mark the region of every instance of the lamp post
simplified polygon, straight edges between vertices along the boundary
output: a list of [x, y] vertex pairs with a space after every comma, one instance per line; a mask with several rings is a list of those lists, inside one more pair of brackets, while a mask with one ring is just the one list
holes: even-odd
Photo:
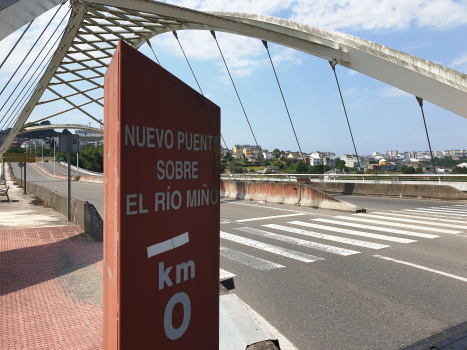
[[56, 175], [56, 146], [55, 137], [53, 138], [54, 142], [54, 178]]

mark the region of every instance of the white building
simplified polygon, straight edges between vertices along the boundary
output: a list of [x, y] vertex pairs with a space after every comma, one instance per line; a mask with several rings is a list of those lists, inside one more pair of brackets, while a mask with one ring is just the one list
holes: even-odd
[[355, 155], [344, 154], [340, 159], [345, 161], [347, 167], [357, 168], [358, 170], [359, 166], [364, 171], [368, 169], [368, 161], [362, 160], [361, 157], [358, 157]]
[[[331, 167], [335, 166], [335, 153], [329, 152], [321, 152], [318, 151], [314, 152], [309, 155], [310, 159], [310, 165], [322, 164], [331, 166]], [[312, 159], [320, 159], [322, 163], [317, 163]]]
[[263, 150], [263, 158], [267, 160], [271, 159], [275, 158], [274, 157], [272, 153], [266, 150]]

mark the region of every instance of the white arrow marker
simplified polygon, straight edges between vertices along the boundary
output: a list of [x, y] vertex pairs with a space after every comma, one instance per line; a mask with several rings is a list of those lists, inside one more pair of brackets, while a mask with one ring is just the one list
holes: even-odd
[[148, 258], [149, 258], [162, 253], [181, 246], [189, 242], [189, 237], [188, 232], [186, 232], [182, 234], [173, 238], [157, 244], [148, 247], [147, 250], [148, 254]]

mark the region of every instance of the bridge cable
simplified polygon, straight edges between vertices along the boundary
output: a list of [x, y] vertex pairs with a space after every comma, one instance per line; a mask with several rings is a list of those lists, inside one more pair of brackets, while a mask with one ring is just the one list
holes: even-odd
[[146, 41], [148, 45], [151, 49], [156, 59], [157, 63], [161, 66], [157, 56], [154, 51], [151, 44], [149, 39], [146, 39]]
[[430, 152], [431, 157], [434, 171], [435, 175], [437, 174], [436, 171], [433, 155], [429, 138], [427, 127], [424, 114], [423, 105], [423, 99], [417, 96], [416, 97], [416, 98], [420, 106], [422, 114], [424, 124], [427, 138]]
[[[201, 94], [204, 96], [204, 93], [203, 93], [199, 83], [192, 68], [186, 55], [180, 42], [176, 31], [173, 31], [173, 34], [177, 40], [180, 47], [182, 51], [190, 69], [195, 80], [197, 84]], [[221, 137], [227, 149], [228, 149], [227, 145], [224, 138], [223, 137], [221, 133]]]
[[26, 29], [25, 29], [8, 54], [3, 61], [0, 66], [0, 70], [2, 68], [4, 64], [7, 60], [16, 47], [28, 30], [30, 26], [31, 26], [35, 19], [33, 19], [28, 25]]
[[[33, 82], [25, 93], [3, 125], [3, 127], [7, 126], [1, 133], [3, 137], [0, 141], [1, 145], [11, 132], [6, 130], [21, 117], [15, 118], [19, 112], [15, 116], [15, 112], [23, 101], [24, 99], [48, 64], [52, 59], [55, 56], [53, 55], [35, 78]], [[15, 104], [18, 99], [34, 77], [37, 72], [49, 55], [54, 48], [57, 42], [62, 36], [66, 29], [66, 26], [60, 34], [59, 34], [47, 53], [37, 67], [34, 72], [29, 78], [29, 79], [13, 102], [4, 115], [0, 121], [1, 123], [8, 114], [8, 113]], [[44, 46], [41, 51], [36, 57], [34, 61], [28, 70], [28, 72], [35, 62], [42, 52], [47, 46], [53, 36], [67, 15], [69, 10], [62, 20], [57, 26], [45, 45]], [[27, 71], [23, 76], [21, 80], [0, 110], [4, 108], [4, 107], [26, 75]], [[35, 89], [28, 95], [31, 96]], [[25, 101], [23, 105], [27, 103]]]
[[255, 136], [248, 118], [244, 108], [237, 90], [232, 77], [228, 68], [227, 64], [220, 47], [216, 37], [215, 32], [211, 30], [210, 32], [215, 40], [223, 60], [228, 73], [231, 81], [235, 90], [237, 96], [246, 119], [254, 139], [259, 152], [259, 146], [258, 144]]
[[360, 163], [360, 159], [358, 155], [351, 128], [346, 110], [343, 98], [338, 80], [338, 78], [336, 72], [335, 67], [338, 63], [336, 59], [332, 59], [329, 63], [334, 73], [336, 81], [340, 96], [343, 107], [347, 122], [350, 134], [357, 159], [360, 171], [362, 171], [361, 165]]
[[[23, 80], [26, 75], [47, 46], [59, 27], [62, 23], [65, 18], [68, 14], [70, 10], [65, 15], [61, 21], [57, 26], [43, 47], [30, 66], [26, 72], [23, 76], [18, 84], [3, 105], [0, 109], [0, 112], [4, 108], [6, 104], [19, 86]], [[47, 57], [53, 49], [57, 41], [62, 35], [59, 35], [47, 53], [39, 64], [36, 69], [27, 82], [16, 98], [11, 105], [0, 122], [1, 122], [8, 113], [29, 83], [43, 63]], [[63, 34], [64, 29], [61, 33]]]
[[176, 31], [174, 31], [172, 32], [175, 37], [176, 38], [179, 45], [190, 69], [195, 80], [202, 95], [204, 96], [204, 95], [196, 77], [189, 62], [185, 53], [180, 42], [177, 34]]
[[[16, 106], [8, 118], [2, 126], [7, 128], [1, 131], [2, 136], [5, 135], [0, 141], [0, 146], [6, 138], [10, 133], [11, 130], [7, 131], [7, 130], [12, 124], [16, 123], [22, 113], [19, 112], [15, 113], [27, 95], [30, 98], [36, 89], [38, 84], [34, 88], [30, 93], [30, 91], [47, 66], [58, 53], [58, 51], [50, 57], [37, 76], [34, 78], [35, 74], [42, 65], [47, 58], [47, 57], [54, 48], [57, 42], [63, 35], [66, 29], [66, 26], [57, 38], [54, 43], [49, 50], [27, 82], [6, 113], [0, 122], [4, 119], [10, 110], [21, 95], [24, 90], [30, 82], [33, 77], [34, 80], [26, 92]], [[27, 99], [22, 105], [22, 108], [27, 103]], [[18, 118], [10, 119], [14, 116]]]
[[[53, 59], [58, 53], [57, 49], [55, 54], [50, 57], [39, 73], [35, 78], [33, 82], [30, 86], [17, 105], [10, 116], [4, 124], [4, 127], [8, 121], [13, 115], [23, 101], [26, 96], [31, 97], [37, 87], [38, 83], [36, 86], [29, 94], [29, 92], [43, 72], [47, 66]], [[46, 55], [36, 69], [25, 86], [15, 100], [12, 105], [9, 109], [10, 110], [11, 108], [34, 76], [39, 68], [40, 68], [47, 57], [54, 48], [57, 42], [63, 35], [66, 30], [66, 26], [57, 38], [52, 46]], [[11, 126], [12, 122], [16, 122], [19, 118], [22, 113], [18, 111], [15, 116], [18, 118], [13, 118], [7, 126], [7, 128]], [[9, 131], [8, 134], [0, 140], [0, 146], [5, 139], [9, 135]], [[24, 101], [22, 106], [23, 108], [27, 101]], [[5, 128], [2, 133], [5, 134], [6, 130]], [[5, 114], [4, 118], [7, 115]], [[19, 117], [18, 115], [19, 112]]]
[[268, 47], [267, 42], [268, 41], [262, 40], [262, 42], [266, 49], [271, 63], [280, 92], [286, 109], [290, 123], [300, 151], [300, 154], [303, 158], [303, 154], [299, 143], [298, 138], [293, 125], [289, 111], [283, 94], [275, 69]]
[[0, 93], [0, 97], [4, 91], [9, 84], [20, 68], [31, 52], [40, 39], [51, 23], [64, 4], [65, 2], [60, 5], [60, 6], [48, 23], [47, 25], [39, 36], [36, 40], [33, 45], [25, 56], [22, 61], [1, 91]]

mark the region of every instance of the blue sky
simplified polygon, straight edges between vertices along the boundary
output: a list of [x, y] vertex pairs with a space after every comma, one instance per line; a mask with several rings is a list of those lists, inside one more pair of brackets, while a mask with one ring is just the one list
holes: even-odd
[[[201, 10], [224, 10], [257, 13], [296, 20], [333, 29], [388, 46], [467, 73], [467, 1], [439, 0], [357, 0], [258, 1], [180, 0], [171, 3]], [[333, 74], [327, 61], [270, 43], [270, 50], [303, 152], [332, 151], [339, 155], [354, 152]], [[359, 154], [370, 154], [374, 151], [396, 150], [403, 151], [428, 149], [422, 118], [415, 97], [361, 74], [355, 74], [339, 65], [337, 71]], [[218, 38], [259, 144], [268, 149], [298, 150], [265, 49], [259, 40], [219, 33]], [[238, 143], [254, 143], [246, 121], [214, 41], [208, 32], [184, 32], [179, 32], [179, 37], [204, 93], [222, 109], [222, 132], [229, 148]], [[467, 149], [467, 120], [426, 101], [425, 112], [433, 150]], [[197, 90], [195, 81], [171, 32], [152, 39], [153, 46], [163, 67]], [[76, 111], [53, 118], [52, 123], [85, 123], [89, 121], [96, 128], [98, 124]], [[11, 74], [14, 64], [0, 70], [0, 85], [4, 84]], [[29, 120], [35, 120], [52, 112], [44, 107], [36, 110]], [[14, 42], [13, 35], [0, 44], [0, 61], [4, 55], [3, 47]], [[98, 118], [102, 118], [101, 108], [89, 106], [87, 110]], [[39, 20], [37, 26], [44, 25], [51, 15], [50, 11]], [[152, 53], [145, 44], [140, 51], [152, 58]], [[18, 55], [25, 51], [25, 47], [18, 51]]]

